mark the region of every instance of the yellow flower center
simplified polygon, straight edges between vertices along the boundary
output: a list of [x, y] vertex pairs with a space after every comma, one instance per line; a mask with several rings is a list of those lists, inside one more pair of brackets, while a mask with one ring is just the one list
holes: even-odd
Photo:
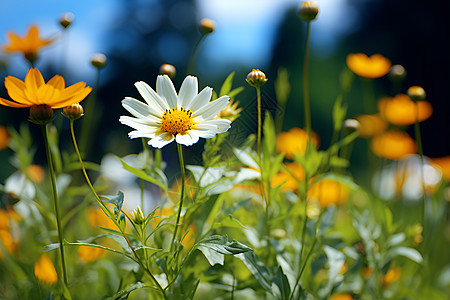
[[194, 124], [192, 116], [192, 111], [181, 106], [181, 109], [174, 108], [165, 111], [162, 117], [161, 124], [161, 129], [162, 131], [170, 133], [174, 135], [180, 134], [184, 134], [191, 129]]

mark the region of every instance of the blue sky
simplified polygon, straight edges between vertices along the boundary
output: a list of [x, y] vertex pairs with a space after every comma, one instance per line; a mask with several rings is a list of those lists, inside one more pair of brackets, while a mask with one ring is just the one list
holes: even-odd
[[[3, 0], [0, 12], [0, 44], [4, 44], [6, 40], [6, 31], [13, 30], [22, 37], [30, 24], [38, 25], [43, 38], [57, 37], [60, 32], [58, 19], [64, 12], [72, 12], [75, 16], [74, 26], [69, 30], [67, 38], [70, 60], [66, 64], [75, 71], [75, 75], [89, 81], [95, 73], [89, 63], [91, 56], [97, 52], [107, 52], [105, 44], [101, 42], [104, 32], [114, 25], [114, 19], [119, 12], [118, 0], [64, 0]], [[206, 57], [218, 67], [227, 66], [232, 68], [234, 64], [243, 62], [252, 66], [264, 67], [271, 54], [271, 47], [266, 47], [274, 37], [276, 29], [286, 10], [293, 6], [297, 8], [302, 1], [292, 0], [196, 0], [199, 8], [198, 18], [208, 17], [215, 20], [217, 25], [215, 33], [209, 37], [202, 52]], [[343, 9], [352, 9], [346, 5], [346, 0], [317, 0], [320, 10], [318, 18], [313, 24], [312, 29], [313, 37], [312, 46], [326, 54], [327, 49], [331, 49], [337, 39], [351, 28], [357, 20], [349, 18], [352, 14], [347, 12], [343, 14]], [[44, 65], [53, 60], [61, 61], [61, 42], [56, 42], [46, 50], [39, 63]], [[26, 73], [27, 66], [18, 55], [10, 55], [12, 62], [8, 71], [18, 76]], [[5, 55], [0, 52], [0, 57]]]

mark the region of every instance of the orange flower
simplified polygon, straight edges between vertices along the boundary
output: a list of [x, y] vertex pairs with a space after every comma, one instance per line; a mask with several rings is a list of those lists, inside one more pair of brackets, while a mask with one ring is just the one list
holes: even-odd
[[431, 161], [440, 168], [442, 172], [442, 176], [448, 181], [450, 181], [450, 156], [444, 156], [446, 157], [432, 158]]
[[5, 77], [5, 86], [9, 95], [15, 102], [0, 98], [0, 104], [6, 106], [18, 108], [31, 107], [39, 105], [46, 105], [54, 109], [65, 107], [82, 101], [92, 90], [90, 87], [86, 87], [86, 83], [82, 82], [79, 82], [66, 88], [65, 86], [65, 82], [62, 76], [56, 75], [46, 83], [38, 69], [30, 68], [25, 78], [25, 82], [12, 76]]
[[160, 223], [163, 218], [163, 217], [167, 217], [171, 215], [173, 212], [173, 207], [171, 206], [169, 207], [160, 207], [156, 212], [153, 219], [150, 221], [154, 229]]
[[335, 180], [329, 179], [323, 179], [311, 185], [308, 191], [308, 201], [315, 199], [319, 201], [321, 207], [326, 207], [332, 205], [338, 205], [346, 202], [349, 195], [349, 191], [347, 187], [341, 183]]
[[53, 41], [51, 40], [43, 40], [39, 38], [39, 32], [37, 26], [30, 27], [26, 36], [22, 38], [11, 32], [9, 33], [9, 37], [10, 41], [4, 48], [5, 51], [14, 52], [22, 52], [27, 60], [33, 62], [37, 57], [37, 53], [40, 48], [49, 44]]
[[8, 133], [7, 128], [4, 126], [0, 126], [0, 150], [3, 150], [7, 148], [9, 143], [10, 137]]
[[364, 115], [361, 115], [357, 117], [357, 119], [359, 123], [359, 127], [358, 129], [360, 138], [361, 137], [372, 137], [381, 133], [385, 131], [388, 125], [385, 120], [383, 120], [378, 114], [366, 115], [368, 114]]
[[393, 160], [401, 159], [410, 154], [415, 154], [417, 150], [416, 142], [405, 132], [397, 130], [391, 130], [374, 137], [370, 143], [370, 147], [373, 153], [377, 156]]
[[296, 191], [298, 187], [298, 180], [303, 181], [305, 176], [304, 170], [302, 166], [295, 162], [290, 163], [286, 163], [285, 166], [290, 172], [283, 169], [280, 170], [280, 172], [273, 176], [270, 181], [272, 187], [276, 187], [282, 184], [281, 190], [286, 191]]
[[34, 165], [36, 164], [28, 166], [27, 170], [26, 170], [28, 175], [33, 181], [37, 183], [41, 183], [43, 180], [45, 176], [45, 173], [43, 167], [39, 165]]
[[48, 284], [57, 283], [58, 281], [58, 276], [56, 272], [55, 268], [51, 260], [48, 256], [44, 254], [39, 259], [36, 263], [34, 267], [34, 271], [35, 275], [40, 281]]
[[382, 283], [383, 287], [387, 287], [398, 280], [399, 279], [401, 275], [401, 271], [402, 271], [400, 267], [393, 267], [392, 269], [391, 267], [383, 277], [382, 279]]
[[410, 125], [415, 123], [416, 119], [421, 122], [427, 119], [431, 116], [433, 110], [431, 104], [426, 101], [419, 101], [415, 102], [410, 99], [411, 98], [404, 94], [400, 94], [392, 98], [386, 97], [379, 100], [378, 104], [378, 108], [382, 117], [392, 124], [397, 125]]
[[80, 246], [78, 249], [78, 256], [79, 260], [83, 263], [87, 263], [95, 261], [100, 258], [106, 255], [106, 250], [100, 248], [85, 246]]
[[87, 217], [89, 224], [93, 227], [116, 228], [115, 227], [115, 225], [113, 221], [105, 214], [101, 208], [99, 208], [89, 207], [87, 213]]
[[[286, 158], [293, 159], [293, 154], [304, 154], [306, 150], [306, 146], [308, 139], [308, 135], [306, 131], [300, 128], [295, 127], [288, 130], [290, 131], [280, 133], [277, 137], [276, 142], [276, 147], [278, 152], [284, 153]], [[316, 133], [311, 132], [311, 139], [316, 148], [319, 144], [319, 139]]]
[[353, 297], [349, 294], [334, 294], [328, 299], [331, 300], [353, 300]]
[[391, 65], [390, 60], [386, 58], [379, 54], [375, 54], [369, 57], [363, 53], [358, 53], [356, 54], [349, 54], [346, 59], [347, 65], [351, 71], [358, 75], [362, 77], [369, 78], [377, 78], [381, 77], [385, 75], [390, 71]]

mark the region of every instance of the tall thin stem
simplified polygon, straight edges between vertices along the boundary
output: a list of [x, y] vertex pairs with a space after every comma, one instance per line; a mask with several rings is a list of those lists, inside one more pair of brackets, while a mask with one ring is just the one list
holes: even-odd
[[188, 75], [192, 74], [195, 64], [198, 50], [201, 43], [205, 38], [208, 35], [206, 34], [202, 34], [201, 38], [198, 41], [195, 46], [191, 57], [188, 65], [187, 72]]
[[[425, 223], [426, 203], [426, 194], [424, 172], [424, 166], [423, 149], [421, 137], [420, 127], [418, 119], [418, 116], [417, 117], [416, 115], [416, 121], [414, 125], [415, 135], [416, 141], [417, 143], [418, 153], [420, 157], [421, 163], [420, 170], [421, 174], [422, 192], [422, 221], [423, 227], [425, 227]], [[418, 108], [417, 108], [417, 114], [418, 115]], [[417, 103], [416, 101], [416, 107], [417, 107]]]
[[308, 136], [308, 145], [311, 141], [311, 113], [310, 102], [308, 69], [309, 71], [309, 47], [310, 25], [311, 21], [307, 21], [307, 31], [306, 36], [305, 51], [303, 69], [303, 85], [304, 107], [305, 128], [307, 132]]
[[61, 264], [64, 282], [68, 286], [68, 280], [65, 261], [64, 249], [63, 240], [63, 236], [61, 222], [60, 211], [58, 197], [57, 193], [55, 176], [53, 168], [52, 156], [50, 150], [47, 129], [47, 125], [42, 125], [42, 129], [44, 138], [45, 145], [49, 171], [52, 184], [52, 188], [56, 217], [58, 233], [58, 237], [60, 246]]
[[134, 256], [136, 259], [135, 261], [143, 268], [153, 281], [166, 300], [167, 296], [165, 291], [157, 280], [147, 267], [142, 261], [136, 252], [123, 229], [119, 225], [112, 214], [109, 210], [101, 200], [94, 188], [91, 182], [84, 166], [76, 140], [74, 132], [73, 119], [70, 122], [70, 127], [73, 144], [81, 166], [83, 174], [84, 174], [86, 181], [95, 197], [97, 202], [102, 209], [115, 224], [120, 231], [122, 235], [125, 239]]
[[177, 143], [177, 147], [179, 159], [181, 174], [181, 189], [179, 205], [178, 213], [174, 232], [171, 243], [170, 250], [171, 251], [172, 251], [177, 232], [179, 225], [181, 214], [184, 199], [185, 181], [185, 169], [183, 155], [182, 149], [182, 145]]

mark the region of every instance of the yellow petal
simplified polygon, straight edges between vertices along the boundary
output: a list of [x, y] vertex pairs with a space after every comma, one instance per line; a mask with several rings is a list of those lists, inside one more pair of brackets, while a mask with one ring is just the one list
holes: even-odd
[[5, 86], [7, 90], [10, 97], [15, 101], [20, 103], [29, 105], [33, 105], [33, 102], [29, 101], [25, 93], [25, 83], [21, 80], [12, 76], [9, 76], [5, 78]]
[[38, 261], [35, 265], [34, 270], [35, 275], [40, 281], [45, 283], [50, 284], [58, 282], [58, 277], [55, 269], [53, 264], [51, 260], [46, 254], [42, 255]]
[[29, 105], [23, 104], [14, 102], [4, 99], [0, 97], [0, 104], [5, 106], [17, 108], [23, 108], [31, 106]]
[[65, 88], [65, 82], [63, 77], [59, 75], [55, 75], [54, 77], [50, 79], [47, 83], [47, 85], [51, 85], [52, 86], [56, 89], [61, 90]]
[[31, 94], [36, 95], [39, 87], [45, 84], [45, 82], [39, 70], [32, 68], [30, 68], [25, 78], [25, 82], [26, 88], [30, 93]]

